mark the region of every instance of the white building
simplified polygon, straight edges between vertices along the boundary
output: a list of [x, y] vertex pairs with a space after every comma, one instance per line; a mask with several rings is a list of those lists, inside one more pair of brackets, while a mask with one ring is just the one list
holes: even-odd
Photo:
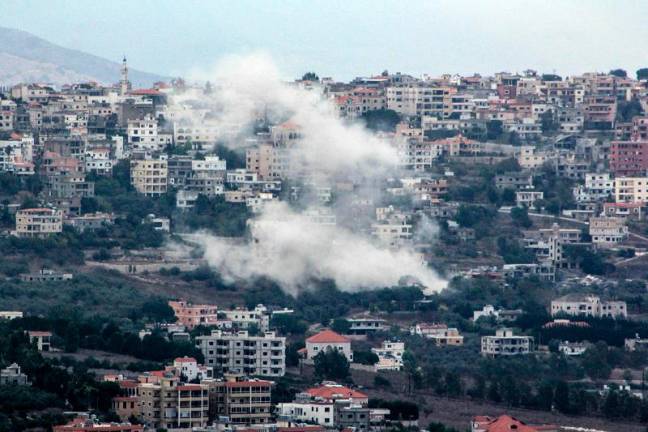
[[533, 341], [533, 338], [529, 336], [515, 336], [512, 330], [504, 328], [496, 331], [496, 336], [483, 336], [481, 339], [481, 354], [487, 356], [500, 356], [523, 355], [530, 353]]
[[173, 135], [169, 133], [163, 133], [159, 131], [157, 119], [148, 113], [143, 119], [128, 120], [127, 129], [127, 137], [131, 150], [136, 151], [161, 151], [173, 143]]
[[202, 380], [212, 377], [212, 368], [201, 365], [200, 366], [195, 358], [186, 356], [174, 359], [173, 366], [179, 375], [183, 376], [187, 381]]
[[405, 351], [405, 347], [404, 342], [394, 342], [386, 340], [382, 342], [382, 343], [380, 348], [372, 348], [371, 351], [377, 355], [379, 359], [378, 363], [375, 364], [375, 371], [384, 370], [400, 370], [403, 365], [403, 361], [402, 357]]
[[535, 208], [536, 201], [543, 199], [544, 195], [543, 191], [533, 191], [524, 190], [520, 191], [516, 191], [516, 205], [519, 207]]
[[593, 243], [604, 246], [617, 244], [623, 241], [628, 237], [629, 231], [623, 218], [609, 217], [592, 217], [589, 222], [589, 233], [592, 238]]
[[224, 319], [230, 326], [234, 326], [238, 329], [247, 330], [251, 325], [255, 325], [262, 332], [268, 331], [270, 318], [266, 307], [262, 305], [257, 305], [253, 310], [241, 309], [239, 308], [231, 310], [218, 310], [219, 323], [224, 320], [220, 317], [224, 315]]
[[457, 328], [450, 328], [445, 324], [435, 324], [419, 323], [410, 328], [410, 333], [424, 337], [433, 341], [436, 346], [459, 346], [463, 345], [464, 337], [459, 332]]
[[274, 332], [268, 332], [258, 336], [250, 336], [247, 331], [240, 331], [233, 333], [227, 333], [220, 330], [213, 330], [209, 336], [200, 336], [196, 338], [196, 345], [202, 352], [205, 358], [205, 364], [223, 372], [232, 372], [252, 375], [273, 376], [283, 376], [285, 372], [285, 338], [276, 336]]
[[349, 362], [353, 362], [353, 353], [351, 349], [351, 341], [350, 339], [331, 330], [326, 329], [306, 339], [306, 358], [311, 360], [320, 353], [330, 350], [336, 350], [345, 355], [345, 356]]
[[583, 343], [579, 343], [566, 341], [561, 341], [559, 344], [559, 351], [567, 356], [579, 356], [585, 353], [587, 349], [587, 344]]
[[574, 196], [577, 202], [602, 201], [610, 197], [614, 196], [615, 192], [615, 181], [609, 173], [585, 173], [585, 184], [574, 188]]
[[627, 306], [625, 301], [601, 301], [600, 297], [593, 295], [570, 294], [551, 301], [551, 315], [555, 317], [563, 315], [601, 318], [605, 317], [614, 318], [627, 318]]

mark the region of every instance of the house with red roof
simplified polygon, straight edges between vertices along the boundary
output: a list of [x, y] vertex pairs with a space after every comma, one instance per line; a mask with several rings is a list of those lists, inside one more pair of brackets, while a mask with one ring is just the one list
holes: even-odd
[[305, 391], [311, 398], [321, 400], [330, 401], [341, 400], [339, 399], [347, 400], [355, 404], [366, 405], [368, 402], [368, 396], [361, 392], [333, 382], [325, 382], [321, 385], [316, 387], [310, 388]]
[[471, 432], [508, 432], [512, 431], [521, 432], [558, 432], [560, 427], [553, 425], [530, 425], [508, 415], [503, 415], [496, 418], [494, 418], [487, 416], [478, 416], [474, 417], [471, 423]]
[[306, 359], [312, 359], [321, 352], [325, 352], [329, 350], [336, 350], [344, 354], [349, 362], [353, 362], [353, 353], [351, 349], [351, 341], [350, 339], [331, 330], [326, 329], [306, 339]]

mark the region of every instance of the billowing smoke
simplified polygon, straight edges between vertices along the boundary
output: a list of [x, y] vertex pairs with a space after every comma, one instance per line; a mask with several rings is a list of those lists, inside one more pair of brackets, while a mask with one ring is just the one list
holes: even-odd
[[291, 293], [295, 293], [311, 279], [333, 279], [339, 289], [351, 291], [398, 285], [406, 275], [418, 281], [430, 291], [436, 291], [445, 287], [445, 282], [423, 263], [421, 257], [407, 249], [391, 250], [378, 247], [366, 237], [336, 226], [315, 224], [306, 215], [292, 211], [286, 203], [271, 203], [266, 206], [261, 216], [252, 224], [251, 231], [252, 242], [247, 245], [233, 245], [213, 237], [202, 237], [206, 260], [219, 269], [224, 277], [232, 279], [265, 276], [272, 278]]
[[[250, 279], [262, 276], [269, 277], [293, 294], [314, 279], [332, 279], [341, 290], [356, 290], [389, 287], [416, 280], [430, 292], [443, 289], [447, 283], [426, 265], [421, 256], [408, 249], [387, 249], [378, 245], [366, 234], [334, 224], [314, 223], [306, 213], [292, 209], [285, 202], [267, 204], [250, 225], [251, 238], [244, 244], [234, 245], [224, 239], [208, 235], [199, 236], [207, 259], [226, 279]], [[393, 145], [369, 132], [361, 125], [340, 120], [329, 103], [322, 100], [322, 95], [283, 83], [277, 69], [266, 55], [253, 55], [245, 57], [232, 57], [222, 61], [207, 78], [214, 86], [214, 91], [209, 96], [196, 93], [183, 95], [184, 100], [196, 99], [218, 113], [215, 120], [225, 128], [234, 125], [248, 125], [258, 119], [261, 112], [276, 121], [288, 119], [300, 127], [301, 138], [290, 145], [290, 158], [322, 181], [333, 183], [336, 178], [375, 179], [385, 177], [396, 172], [397, 154]], [[432, 232], [432, 227], [426, 224], [426, 233]], [[227, 145], [236, 146], [241, 144], [229, 141]]]

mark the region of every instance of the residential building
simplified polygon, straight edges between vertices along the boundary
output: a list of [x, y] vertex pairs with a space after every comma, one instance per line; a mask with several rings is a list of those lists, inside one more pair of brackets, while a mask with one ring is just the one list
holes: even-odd
[[638, 349], [644, 349], [648, 348], [648, 338], [642, 338], [636, 333], [634, 338], [626, 338], [624, 342], [624, 347], [626, 351], [634, 352]]
[[53, 432], [144, 432], [144, 425], [135, 425], [128, 423], [101, 423], [93, 416], [89, 416], [80, 416], [63, 425], [53, 426]]
[[367, 317], [358, 317], [354, 318], [349, 318], [346, 320], [350, 323], [349, 334], [367, 334], [382, 331], [388, 330], [388, 326], [386, 321], [384, 319]]
[[558, 432], [561, 430], [561, 426], [547, 425], [533, 425], [527, 424], [517, 419], [507, 415], [503, 415], [496, 418], [485, 416], [478, 416], [473, 418], [471, 422], [471, 432], [502, 432], [506, 431], [529, 432]]
[[371, 351], [378, 356], [379, 360], [374, 366], [376, 371], [385, 370], [400, 370], [403, 366], [403, 361], [402, 357], [405, 351], [405, 346], [404, 342], [384, 340], [382, 343], [380, 348], [372, 348]]
[[63, 213], [61, 210], [46, 208], [32, 208], [28, 209], [21, 209], [16, 212], [16, 228], [13, 234], [19, 237], [38, 238], [43, 238], [58, 233], [62, 232], [63, 224]]
[[215, 370], [250, 375], [273, 376], [283, 376], [285, 372], [285, 338], [277, 336], [274, 332], [266, 332], [258, 336], [250, 336], [247, 331], [227, 332], [220, 330], [213, 330], [209, 336], [200, 336], [196, 338], [196, 346], [202, 351], [207, 365], [212, 366]]
[[599, 201], [603, 201], [615, 195], [615, 181], [609, 173], [585, 173], [585, 184], [574, 188], [574, 196], [576, 200], [580, 202]]
[[535, 254], [537, 259], [540, 264], [550, 265], [556, 268], [572, 268], [576, 266], [576, 262], [571, 257], [565, 253], [565, 245], [574, 245], [581, 244], [581, 230], [573, 228], [562, 228], [556, 223], [550, 228], [524, 232], [524, 241], [525, 247]]
[[181, 382], [180, 378], [168, 372], [153, 382], [145, 382], [140, 384], [138, 390], [142, 420], [149, 427], [156, 429], [183, 429], [190, 430], [195, 427], [203, 427], [208, 424], [209, 416], [209, 393], [207, 384], [191, 384]]
[[563, 315], [602, 318], [608, 317], [611, 318], [627, 318], [627, 306], [625, 301], [602, 301], [600, 297], [593, 295], [569, 294], [551, 301], [551, 315], [555, 317]]
[[44, 269], [44, 268], [35, 273], [21, 274], [20, 279], [24, 282], [40, 282], [61, 281], [70, 280], [74, 278], [72, 273], [59, 272], [49, 269]]
[[12, 364], [1, 370], [0, 371], [0, 386], [24, 386], [30, 384], [27, 375], [21, 372], [20, 366], [16, 363], [12, 363]]
[[610, 171], [619, 176], [646, 176], [648, 169], [648, 140], [637, 140], [623, 141], [615, 140], [611, 142], [609, 157], [609, 161]]
[[500, 190], [507, 189], [518, 190], [533, 189], [533, 177], [530, 173], [521, 171], [523, 172], [511, 172], [495, 176], [495, 187]]
[[502, 356], [523, 355], [531, 353], [533, 338], [529, 336], [516, 336], [511, 329], [504, 328], [496, 330], [496, 335], [492, 336], [483, 336], [481, 339], [481, 354], [487, 356]]
[[23, 312], [21, 311], [0, 311], [0, 319], [13, 320], [11, 319], [23, 318]]
[[227, 327], [231, 328], [233, 326], [237, 329], [245, 330], [249, 329], [252, 325], [256, 326], [258, 330], [264, 332], [269, 330], [269, 326], [270, 316], [266, 307], [262, 305], [257, 305], [253, 310], [249, 310], [241, 308], [237, 308], [232, 310], [221, 310], [217, 313], [221, 316], [221, 322], [225, 322]]
[[445, 324], [435, 324], [419, 323], [410, 328], [410, 333], [424, 337], [432, 341], [437, 346], [462, 346], [464, 338], [459, 332], [457, 328], [450, 328]]
[[168, 303], [173, 310], [177, 321], [188, 329], [192, 329], [197, 326], [215, 326], [218, 320], [217, 313], [217, 306], [204, 304], [195, 304], [182, 300], [170, 301]]
[[145, 158], [143, 159], [133, 159], [130, 163], [131, 183], [138, 192], [148, 196], [155, 196], [167, 193], [168, 161], [164, 158], [155, 159], [151, 158]]
[[617, 217], [625, 219], [638, 220], [643, 220], [645, 202], [626, 203], [622, 202], [616, 203], [606, 203], [603, 204], [603, 215], [609, 217]]
[[525, 207], [533, 209], [536, 207], [536, 202], [543, 199], [544, 195], [543, 191], [534, 191], [525, 190], [521, 191], [516, 191], [516, 205], [519, 207]]
[[146, 114], [143, 118], [138, 119], [128, 120], [127, 125], [127, 140], [133, 152], [141, 152], [162, 151], [168, 146], [172, 145], [174, 136], [170, 133], [164, 133], [158, 129], [158, 120], [150, 114]]
[[227, 424], [240, 426], [244, 425], [249, 426], [267, 424], [271, 423], [272, 414], [271, 403], [271, 394], [273, 382], [265, 380], [249, 379], [242, 376], [225, 374], [224, 379], [202, 381], [209, 387], [210, 419], [227, 418]]
[[579, 356], [584, 354], [588, 347], [588, 344], [584, 343], [573, 342], [565, 341], [560, 341], [558, 348], [559, 352], [560, 352], [567, 356]]
[[625, 223], [625, 219], [612, 217], [594, 217], [589, 219], [589, 233], [592, 238], [592, 242], [597, 245], [606, 246], [617, 244], [623, 241], [628, 237], [629, 231]]
[[644, 203], [648, 202], [648, 177], [617, 177], [615, 182], [614, 195], [616, 203]]
[[345, 355], [345, 356], [349, 362], [353, 362], [353, 353], [351, 349], [351, 341], [350, 339], [335, 332], [327, 329], [320, 332], [306, 339], [306, 359], [311, 360], [320, 353], [329, 350], [336, 350]]
[[26, 331], [30, 341], [30, 344], [34, 345], [35, 344], [38, 350], [42, 352], [46, 352], [50, 351], [51, 345], [51, 341], [52, 333], [48, 331]]
[[497, 322], [502, 322], [513, 321], [524, 313], [521, 309], [510, 310], [502, 309], [497, 309], [491, 305], [485, 305], [482, 310], [476, 311], [473, 312], [473, 321], [477, 322], [476, 321], [483, 317], [485, 318], [494, 317]]

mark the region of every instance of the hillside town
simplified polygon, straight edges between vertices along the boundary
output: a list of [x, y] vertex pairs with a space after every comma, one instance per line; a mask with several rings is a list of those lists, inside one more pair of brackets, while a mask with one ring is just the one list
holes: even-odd
[[[342, 82], [310, 72], [295, 80], [276, 84], [301, 101], [279, 112], [267, 101], [253, 108], [253, 117], [232, 116], [222, 102], [245, 105], [245, 94], [230, 93], [227, 82], [174, 79], [145, 89], [132, 86], [126, 57], [113, 85], [85, 81], [59, 87], [36, 82], [0, 87], [0, 409], [0, 430], [107, 431], [268, 431], [289, 432], [426, 430], [433, 431], [559, 431], [577, 427], [609, 431], [644, 431], [648, 420], [645, 381], [648, 364], [648, 292], [645, 281], [648, 253], [648, 68], [562, 76], [530, 70], [483, 75], [414, 76], [387, 71]], [[363, 253], [332, 262], [326, 242], [339, 244], [350, 235]], [[350, 141], [355, 136], [376, 145], [372, 160]], [[322, 254], [322, 263], [299, 261], [301, 247]], [[394, 156], [387, 174], [376, 175], [384, 152]], [[330, 130], [342, 129], [349, 140], [332, 146]], [[304, 102], [318, 107], [310, 117], [298, 111]], [[290, 235], [278, 236], [287, 220]], [[379, 257], [376, 268], [367, 257]]]

